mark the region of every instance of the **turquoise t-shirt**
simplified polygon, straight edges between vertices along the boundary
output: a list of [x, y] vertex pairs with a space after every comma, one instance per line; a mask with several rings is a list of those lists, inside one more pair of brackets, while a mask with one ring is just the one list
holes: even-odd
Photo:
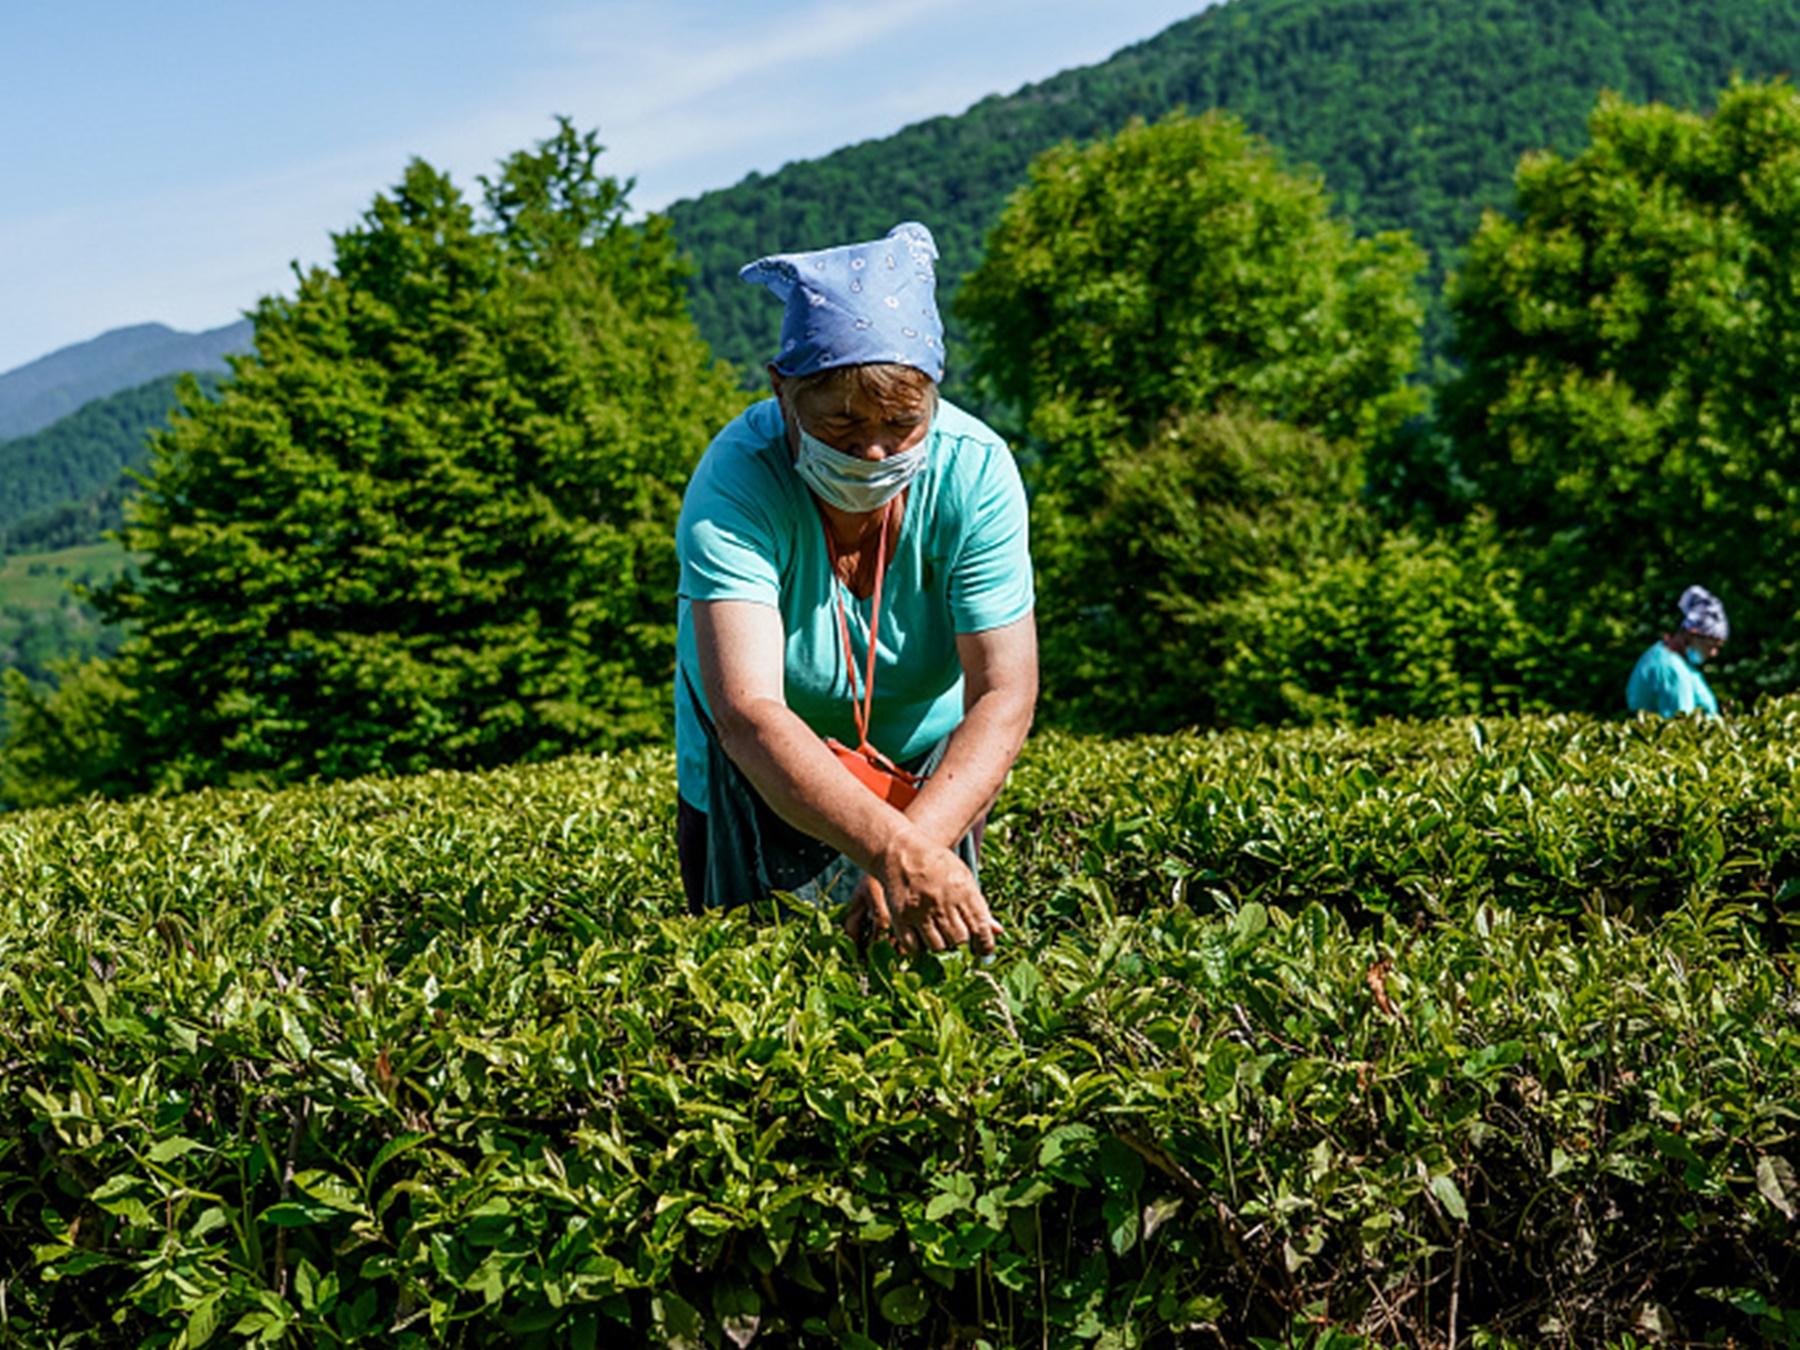
[[1719, 711], [1716, 699], [1700, 670], [1692, 666], [1684, 656], [1671, 650], [1659, 639], [1638, 660], [1628, 683], [1627, 702], [1632, 711], [1651, 711], [1670, 717], [1697, 710], [1716, 717]]
[[[834, 591], [842, 592], [858, 664], [866, 661], [871, 598], [856, 598], [832, 576], [821, 517], [814, 498], [795, 470], [776, 400], [758, 402], [724, 428], [711, 443], [687, 487], [676, 535], [680, 571], [678, 617], [676, 724], [679, 791], [690, 806], [707, 809], [705, 734], [683, 685], [705, 704], [689, 607], [695, 601], [743, 600], [766, 604], [779, 610], [785, 635], [786, 704], [815, 732], [855, 744], [852, 690], [837, 626]], [[1016, 465], [1003, 440], [979, 420], [945, 401], [928, 432], [928, 463], [913, 480], [884, 583], [870, 740], [895, 761], [921, 754], [953, 729], [963, 716], [963, 678], [954, 638], [1004, 626], [1025, 617], [1034, 607], [1025, 497]]]

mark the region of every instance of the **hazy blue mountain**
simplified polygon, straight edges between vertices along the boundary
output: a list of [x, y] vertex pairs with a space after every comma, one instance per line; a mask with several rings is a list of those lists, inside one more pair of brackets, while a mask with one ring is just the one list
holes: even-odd
[[71, 345], [0, 375], [0, 439], [18, 437], [47, 427], [93, 400], [180, 372], [225, 372], [225, 356], [250, 351], [254, 326], [246, 319], [219, 328], [198, 333], [184, 333], [154, 322], [110, 331], [86, 342]]

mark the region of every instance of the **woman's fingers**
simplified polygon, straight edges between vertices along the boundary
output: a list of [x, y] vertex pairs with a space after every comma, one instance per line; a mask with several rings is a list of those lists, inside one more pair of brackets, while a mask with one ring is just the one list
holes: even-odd
[[994, 935], [998, 929], [985, 900], [978, 889], [972, 887], [970, 894], [964, 897], [958, 921], [972, 949], [984, 954], [992, 951], [994, 947]]
[[860, 944], [865, 944], [886, 933], [892, 927], [892, 917], [881, 884], [873, 878], [865, 876], [859, 884], [848, 905], [844, 923], [845, 931]]
[[938, 951], [967, 944], [971, 951], [981, 955], [991, 955], [1003, 930], [994, 918], [970, 870], [954, 853], [946, 849], [934, 856], [929, 851], [919, 864], [895, 868], [886, 874], [888, 891], [871, 877], [869, 887], [872, 899], [862, 921], [890, 925], [897, 947], [908, 954], [923, 949]]
[[892, 926], [892, 917], [882, 885], [872, 878], [867, 878], [864, 883], [868, 896], [867, 913], [876, 928], [885, 930]]
[[995, 950], [998, 925], [993, 922], [990, 916], [983, 916], [986, 922], [976, 922], [969, 925], [969, 944], [972, 950], [981, 955], [990, 955]]

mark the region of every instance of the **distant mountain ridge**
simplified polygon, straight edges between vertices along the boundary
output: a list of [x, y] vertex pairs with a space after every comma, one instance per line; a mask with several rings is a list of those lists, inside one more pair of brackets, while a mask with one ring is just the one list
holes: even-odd
[[21, 437], [49, 426], [92, 401], [176, 373], [225, 372], [225, 356], [252, 350], [254, 331], [250, 320], [243, 320], [199, 333], [180, 332], [157, 322], [111, 330], [93, 339], [60, 349], [0, 375], [0, 439]]
[[[984, 239], [1033, 157], [1058, 142], [1110, 135], [1136, 116], [1155, 120], [1174, 108], [1231, 110], [1296, 163], [1314, 165], [1360, 232], [1406, 227], [1431, 252], [1439, 272], [1467, 245], [1484, 207], [1510, 207], [1512, 175], [1522, 152], [1547, 146], [1568, 153], [1587, 144], [1586, 119], [1600, 89], [1697, 110], [1707, 108], [1735, 73], [1756, 80], [1800, 70], [1800, 0], [1274, 0], [1228, 0], [1099, 62], [981, 101], [957, 117], [940, 117], [669, 206], [676, 237], [698, 267], [690, 289], [695, 319], [715, 351], [758, 377], [779, 329], [779, 306], [737, 278], [738, 267], [760, 255], [877, 236], [902, 219], [924, 220], [938, 236], [942, 300], [980, 260]], [[1449, 325], [1434, 296], [1429, 345], [1441, 351]], [[951, 376], [967, 357], [952, 328]]]

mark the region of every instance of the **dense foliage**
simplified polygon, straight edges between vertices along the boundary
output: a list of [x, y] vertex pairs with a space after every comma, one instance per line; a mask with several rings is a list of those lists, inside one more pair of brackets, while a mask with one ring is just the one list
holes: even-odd
[[1246, 606], [1253, 612], [1269, 579], [1366, 550], [1377, 536], [1376, 522], [1358, 501], [1362, 468], [1354, 447], [1238, 409], [1178, 417], [1131, 451], [1106, 456], [1086, 489], [1060, 487], [1037, 494], [1032, 551], [1041, 577], [1038, 595], [1043, 720], [1056, 725], [1128, 730], [1212, 723], [1221, 717], [1221, 670], [1239, 638]]
[[[86, 404], [79, 411], [33, 434], [0, 443], [0, 554], [37, 552], [99, 542], [102, 531], [121, 525], [126, 469], [141, 470], [148, 464], [148, 432], [165, 426], [176, 407], [176, 376], [168, 376]], [[219, 376], [207, 374], [200, 376], [200, 387], [209, 394], [218, 388]]]
[[63, 760], [61, 778], [80, 788], [261, 781], [509, 762], [665, 735], [674, 604], [673, 523], [684, 478], [710, 434], [741, 402], [728, 376], [714, 368], [685, 311], [680, 267], [663, 223], [628, 224], [622, 187], [597, 173], [598, 145], [564, 124], [556, 137], [505, 162], [476, 211], [446, 178], [419, 161], [335, 243], [335, 269], [307, 272], [292, 298], [266, 298], [255, 311], [257, 355], [241, 359], [215, 402], [190, 388], [172, 428], [156, 438], [152, 468], [124, 535], [142, 570], [95, 594], [101, 614], [130, 628], [114, 666], [70, 698], [71, 719], [87, 717], [95, 690], [124, 690], [99, 744], [86, 744], [10, 676], [8, 700], [32, 706], [13, 720], [8, 774]]
[[[1456, 257], [1485, 208], [1509, 202], [1512, 171], [1520, 153], [1549, 145], [1568, 152], [1585, 143], [1584, 121], [1600, 89], [1697, 110], [1708, 107], [1735, 72], [1755, 79], [1800, 69], [1800, 0], [1487, 0], [1476, 6], [1429, 0], [1231, 0], [1095, 64], [980, 102], [958, 117], [941, 117], [672, 206], [677, 238], [697, 262], [693, 308], [702, 332], [717, 351], [753, 372], [771, 353], [776, 327], [766, 303], [735, 278], [738, 266], [764, 253], [877, 235], [907, 217], [929, 222], [943, 247], [945, 279], [960, 277], [980, 262], [982, 241], [1035, 156], [1060, 142], [1113, 135], [1135, 117], [1154, 121], [1176, 107], [1230, 110], [1296, 162], [1315, 164], [1360, 231], [1407, 228], [1440, 265]], [[954, 342], [950, 354], [954, 379], [966, 352]]]
[[995, 966], [859, 955], [822, 917], [681, 917], [668, 825], [674, 774], [664, 751], [492, 772], [86, 806], [13, 816], [0, 838], [0, 1280], [8, 1293], [0, 1334], [25, 1343], [197, 1345], [226, 1336], [314, 1344], [974, 1344], [1284, 1344], [1617, 1343], [1649, 1326], [1682, 1339], [1797, 1340], [1800, 1048], [1789, 962], [1800, 883], [1800, 708], [1789, 702], [1728, 726], [1552, 720], [1105, 742], [1034, 741], [991, 828], [987, 885], [1010, 936]]
[[0, 538], [8, 554], [25, 555], [91, 546], [117, 534], [124, 524], [124, 503], [138, 485], [130, 477], [123, 477], [81, 498], [63, 502], [31, 513], [6, 530]]
[[1098, 461], [1146, 438], [1172, 417], [1234, 401], [1284, 422], [1341, 438], [1376, 439], [1422, 408], [1421, 395], [1405, 383], [1418, 363], [1420, 310], [1413, 287], [1424, 258], [1403, 234], [1360, 238], [1332, 214], [1324, 187], [1315, 177], [1284, 172], [1275, 150], [1225, 114], [1173, 115], [1081, 148], [1054, 148], [1032, 164], [1029, 186], [1016, 194], [988, 239], [984, 259], [966, 281], [956, 307], [971, 331], [977, 382], [1012, 409], [1042, 458], [1048, 484], [1086, 489]]
[[[1217, 115], [1137, 126], [1086, 148], [1044, 155], [958, 298], [971, 330], [977, 377], [1001, 403], [1020, 409], [1034, 492], [1047, 717], [1065, 724], [1136, 733], [1189, 722], [1330, 721], [1569, 706], [1599, 711], [1618, 707], [1626, 671], [1653, 636], [1672, 627], [1672, 601], [1697, 580], [1722, 593], [1740, 634], [1720, 689], [1737, 697], [1792, 688], [1800, 675], [1800, 600], [1791, 557], [1800, 545], [1800, 462], [1786, 392], [1798, 376], [1788, 339], [1796, 290], [1791, 241], [1800, 231], [1789, 166], [1800, 157], [1800, 95], [1785, 85], [1733, 85], [1713, 118], [1603, 100], [1594, 117], [1594, 145], [1574, 160], [1529, 156], [1520, 170], [1520, 220], [1490, 214], [1453, 293], [1468, 367], [1443, 396], [1446, 433], [1454, 452], [1440, 483], [1413, 505], [1438, 507], [1459, 497], [1478, 514], [1425, 535], [1403, 529], [1377, 539], [1368, 510], [1395, 507], [1396, 468], [1429, 471], [1446, 435], [1412, 428], [1395, 436], [1418, 391], [1401, 383], [1417, 350], [1403, 241], [1357, 240], [1328, 214], [1318, 184], [1279, 173], [1266, 148]], [[1220, 410], [1245, 406], [1278, 422], [1225, 428]], [[1371, 462], [1391, 477], [1369, 497], [1358, 497]], [[1343, 450], [1308, 443], [1300, 430], [1341, 437]]]
[[1222, 114], [1133, 125], [1110, 140], [1047, 152], [990, 237], [987, 255], [959, 295], [981, 388], [1020, 413], [1033, 497], [1046, 711], [1053, 720], [1131, 732], [1216, 719], [1220, 696], [1216, 672], [1231, 640], [1234, 606], [1273, 570], [1341, 557], [1375, 532], [1360, 501], [1362, 445], [1391, 436], [1424, 400], [1407, 381], [1419, 356], [1418, 251], [1400, 235], [1360, 240], [1336, 217], [1317, 178], [1284, 172], [1273, 149]]
[[[1648, 641], [1651, 616], [1671, 627], [1672, 604], [1686, 586], [1698, 581], [1719, 592], [1735, 624], [1736, 677], [1744, 687], [1792, 688], [1800, 677], [1800, 597], [1793, 561], [1800, 553], [1800, 417], [1792, 396], [1800, 374], [1793, 334], [1800, 323], [1800, 92], [1781, 84], [1733, 86], [1710, 119], [1604, 98], [1592, 117], [1592, 147], [1574, 157], [1534, 154], [1519, 168], [1518, 220], [1492, 215], [1484, 222], [1452, 294], [1467, 373], [1445, 392], [1445, 413], [1462, 472], [1517, 541], [1516, 553], [1541, 592], [1536, 617], [1577, 656]], [[1606, 692], [1606, 673], [1573, 666], [1570, 685], [1578, 697]]]
[[[1216, 681], [1219, 719], [1240, 725], [1353, 722], [1390, 718], [1553, 709], [1566, 697], [1568, 657], [1520, 612], [1523, 581], [1517, 564], [1488, 522], [1481, 520], [1427, 539], [1406, 531], [1384, 534], [1373, 549], [1349, 551], [1297, 568], [1275, 568], [1261, 576], [1261, 584], [1215, 623], [1211, 637], [1225, 652]], [[1621, 701], [1627, 652], [1614, 652], [1602, 676], [1611, 678], [1612, 705]]]

